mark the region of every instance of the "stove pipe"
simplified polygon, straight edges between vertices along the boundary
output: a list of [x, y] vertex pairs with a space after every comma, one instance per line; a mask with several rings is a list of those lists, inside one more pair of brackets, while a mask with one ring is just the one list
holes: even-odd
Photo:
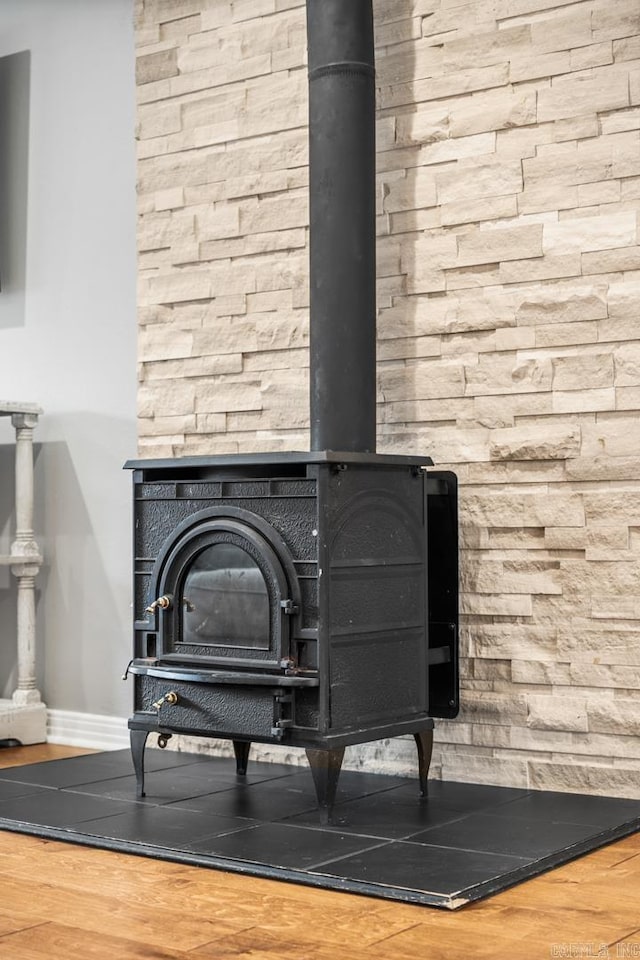
[[372, 0], [307, 0], [307, 25], [309, 72], [310, 285], [310, 371], [311, 449], [371, 453], [375, 452], [376, 434], [375, 121], [375, 77]]

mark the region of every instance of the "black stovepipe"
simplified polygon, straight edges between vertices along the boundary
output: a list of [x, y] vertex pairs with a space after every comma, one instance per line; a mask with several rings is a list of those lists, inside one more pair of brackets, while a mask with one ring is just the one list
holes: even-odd
[[311, 449], [373, 453], [376, 445], [376, 314], [375, 219], [375, 78], [372, 0], [307, 0], [307, 24], [309, 85], [310, 321], [310, 385]]

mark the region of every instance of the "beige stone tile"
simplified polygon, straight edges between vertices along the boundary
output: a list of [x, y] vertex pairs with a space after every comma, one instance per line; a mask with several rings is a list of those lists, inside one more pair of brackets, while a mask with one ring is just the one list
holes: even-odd
[[590, 217], [567, 220], [554, 224], [545, 224], [543, 235], [543, 248], [545, 253], [564, 254], [575, 252], [585, 252], [632, 246], [637, 245], [637, 216], [635, 211], [623, 212], [606, 216]]
[[610, 769], [610, 763], [605, 759], [599, 766], [589, 763], [579, 764], [570, 761], [558, 762], [531, 761], [528, 765], [529, 783], [535, 789], [540, 789], [635, 798], [640, 798], [640, 788], [638, 784], [638, 769]]
[[587, 702], [584, 698], [564, 696], [545, 696], [528, 694], [527, 699], [528, 710], [527, 725], [530, 729], [577, 732], [586, 732], [589, 728], [587, 713]]
[[177, 63], [177, 48], [171, 47], [167, 49], [152, 53], [144, 53], [136, 58], [136, 83], [141, 84], [146, 84], [177, 75], [179, 71]]
[[501, 429], [492, 431], [490, 443], [490, 458], [500, 460], [532, 460], [565, 459], [577, 456], [581, 445], [581, 433], [578, 425], [547, 424], [539, 426], [531, 425], [524, 427]]
[[523, 226], [515, 226], [510, 229], [479, 230], [472, 234], [459, 237], [457, 264], [461, 266], [542, 257], [542, 238], [543, 228], [541, 223]]
[[520, 161], [503, 162], [499, 157], [492, 157], [458, 163], [455, 168], [436, 173], [437, 197], [439, 203], [445, 203], [468, 200], [476, 200], [487, 197], [497, 197], [514, 195], [522, 191], [522, 166]]
[[618, 72], [612, 72], [605, 83], [602, 77], [581, 76], [566, 83], [554, 85], [548, 90], [540, 91], [538, 98], [538, 121], [542, 122], [572, 117], [579, 115], [627, 107], [630, 103], [628, 77]]

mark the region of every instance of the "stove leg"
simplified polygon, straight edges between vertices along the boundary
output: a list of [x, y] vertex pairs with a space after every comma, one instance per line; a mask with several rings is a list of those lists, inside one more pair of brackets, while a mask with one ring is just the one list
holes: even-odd
[[137, 783], [137, 798], [141, 798], [145, 796], [144, 787], [144, 754], [145, 746], [148, 735], [148, 731], [144, 730], [132, 729], [130, 732], [130, 739], [132, 759]]
[[419, 779], [421, 794], [424, 798], [428, 796], [428, 774], [431, 761], [433, 746], [433, 728], [429, 729], [423, 730], [414, 734], [418, 753]]
[[332, 812], [336, 794], [338, 781], [344, 754], [344, 748], [334, 749], [314, 749], [308, 748], [306, 753], [314, 781], [321, 823], [324, 825], [332, 823]]
[[234, 740], [233, 745], [236, 761], [236, 773], [242, 776], [246, 775], [249, 755], [251, 747], [251, 742]]

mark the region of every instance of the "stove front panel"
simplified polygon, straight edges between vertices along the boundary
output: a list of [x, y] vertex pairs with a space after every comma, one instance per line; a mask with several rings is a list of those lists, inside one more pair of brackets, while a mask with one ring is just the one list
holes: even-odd
[[[135, 566], [136, 656], [232, 666], [268, 668], [280, 671], [286, 663], [310, 669], [317, 667], [317, 505], [315, 480], [286, 478], [198, 480], [174, 483], [161, 476], [154, 481], [134, 475], [135, 515]], [[169, 605], [148, 611], [155, 601], [167, 596]]]

